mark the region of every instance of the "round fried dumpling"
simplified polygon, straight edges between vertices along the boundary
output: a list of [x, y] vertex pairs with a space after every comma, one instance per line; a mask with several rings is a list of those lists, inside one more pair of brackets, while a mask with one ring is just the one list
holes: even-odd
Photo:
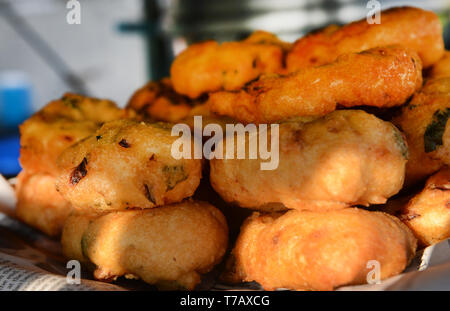
[[21, 138], [20, 161], [22, 167], [30, 173], [44, 173], [57, 176], [59, 172], [56, 162], [56, 160], [63, 150], [96, 131], [104, 122], [110, 121], [124, 117], [129, 113], [118, 108], [112, 101], [93, 98], [67, 93], [60, 99], [51, 102], [23, 123], [20, 127]]
[[[402, 188], [408, 154], [408, 150], [401, 132], [393, 125], [365, 112], [357, 110], [339, 110], [310, 122], [287, 122], [279, 125], [279, 133], [272, 136], [272, 130], [268, 130], [267, 137], [271, 152], [269, 159], [261, 157], [261, 145], [256, 159], [251, 159], [248, 153], [245, 159], [237, 159], [237, 152], [242, 148], [232, 142], [242, 140], [244, 134], [228, 136], [223, 144], [224, 154], [223, 159], [214, 158], [210, 163], [210, 178], [212, 186], [225, 201], [235, 203], [239, 206], [259, 210], [276, 210], [280, 208], [271, 203], [282, 203], [286, 208], [322, 210], [357, 205], [382, 204]], [[265, 170], [261, 166], [276, 162], [278, 156], [278, 165]], [[230, 145], [234, 147], [234, 158], [230, 159], [228, 150]], [[245, 138], [246, 150], [251, 147], [250, 140]], [[260, 130], [258, 136], [265, 132]], [[279, 146], [274, 142], [279, 141]]]
[[210, 271], [221, 259], [227, 249], [228, 237], [228, 228], [225, 218], [218, 209], [207, 203], [190, 201], [186, 201], [181, 203], [148, 210], [135, 210], [111, 212], [101, 216], [85, 215], [73, 215], [67, 221], [62, 234], [62, 245], [64, 256], [94, 266], [94, 277], [100, 280], [111, 280], [123, 275], [128, 278], [140, 278], [147, 283], [154, 284], [163, 289], [192, 289], [201, 281], [201, 275]]
[[215, 41], [207, 41], [193, 44], [188, 47], [177, 56], [171, 66], [170, 70], [172, 83], [176, 92], [192, 98], [197, 98], [206, 93], [222, 90], [237, 90], [245, 86], [245, 84], [257, 78], [261, 75], [284, 72], [284, 63], [285, 55], [291, 45], [278, 39], [274, 34], [262, 31], [256, 31], [249, 37], [241, 41], [219, 43]]
[[127, 105], [127, 109], [133, 109], [145, 120], [149, 120], [175, 123], [187, 118], [194, 106], [199, 104], [202, 102], [192, 100], [185, 96], [176, 93], [173, 89], [170, 79], [166, 78], [156, 82], [150, 82], [145, 85], [136, 91], [130, 99]]
[[450, 77], [450, 51], [445, 51], [445, 52], [442, 58], [431, 67], [430, 68], [427, 73], [426, 78], [430, 79], [434, 79], [446, 77]]
[[392, 122], [402, 130], [406, 136], [407, 141], [410, 153], [410, 158], [406, 167], [406, 185], [410, 186], [426, 178], [437, 171], [446, 164], [450, 166], [450, 124], [448, 121], [450, 114], [450, 77], [443, 77], [434, 79], [428, 80], [421, 90], [415, 94], [409, 104], [403, 107], [400, 115], [393, 118]]
[[443, 30], [438, 15], [433, 12], [413, 7], [395, 7], [381, 12], [381, 23], [368, 23], [367, 17], [343, 26], [331, 25], [321, 30], [309, 34], [297, 40], [288, 55], [286, 61], [289, 72], [297, 71], [302, 68], [330, 63], [342, 54], [361, 51], [372, 48], [397, 44], [412, 49], [418, 53], [425, 68], [429, 67], [442, 57], [444, 50]]
[[450, 237], [450, 169], [445, 167], [428, 179], [424, 189], [410, 200], [397, 214], [400, 218], [412, 231], [418, 239], [420, 244], [425, 247]]
[[171, 152], [172, 145], [176, 139], [186, 139], [186, 145], [193, 144], [188, 138], [171, 136], [171, 126], [162, 122], [153, 124], [128, 120], [119, 120], [106, 123], [93, 135], [65, 150], [59, 159], [59, 164], [63, 173], [59, 177], [56, 184], [58, 190], [75, 208], [82, 209], [117, 210], [132, 208], [152, 208], [156, 206], [179, 202], [183, 199], [191, 196], [198, 186], [201, 178], [201, 160], [180, 158], [175, 160]]
[[308, 117], [323, 116], [339, 108], [344, 107], [348, 108], [360, 106], [387, 108], [403, 105], [422, 85], [422, 67], [420, 58], [415, 51], [407, 49], [401, 46], [389, 46], [370, 49], [357, 53], [342, 54], [333, 62], [329, 64], [315, 67], [309, 67], [288, 75], [277, 75], [263, 76], [259, 79], [248, 83], [243, 89], [232, 91], [220, 91], [209, 94], [207, 105], [212, 112], [218, 115], [231, 117], [243, 123], [275, 123], [297, 117]]
[[261, 215], [256, 212], [244, 222], [233, 252], [234, 264], [228, 265], [232, 268], [222, 277], [230, 282], [243, 281], [257, 281], [266, 291], [281, 288], [297, 290], [332, 290], [337, 287], [347, 285], [366, 284], [372, 264], [378, 262], [380, 281], [402, 272], [414, 256], [416, 248], [416, 240], [408, 228], [397, 218], [381, 212], [372, 212], [355, 208], [348, 208], [326, 212], [300, 211], [292, 210], [282, 215], [278, 213]]
[[18, 176], [15, 188], [17, 199], [16, 210], [16, 215], [19, 219], [32, 227], [37, 229], [51, 236], [55, 237], [60, 235], [65, 222], [67, 218], [72, 211], [71, 205], [56, 191], [55, 184], [55, 177], [43, 173], [30, 174], [23, 170]]

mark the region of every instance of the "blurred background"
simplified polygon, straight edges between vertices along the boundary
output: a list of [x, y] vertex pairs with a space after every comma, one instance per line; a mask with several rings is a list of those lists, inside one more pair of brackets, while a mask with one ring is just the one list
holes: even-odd
[[[308, 32], [331, 23], [343, 24], [365, 17], [370, 10], [367, 6], [370, 1], [348, 0], [335, 1], [315, 0], [114, 0], [79, 0], [81, 8], [81, 24], [69, 24], [65, 18], [71, 9], [67, 7], [69, 0], [0, 0], [0, 173], [7, 176], [13, 176], [21, 170], [18, 162], [19, 146], [18, 125], [49, 101], [60, 97], [65, 92], [74, 92], [114, 100], [120, 106], [124, 106], [133, 92], [149, 80], [155, 80], [168, 75], [172, 58], [190, 43], [207, 39], [225, 41], [242, 39], [256, 29], [262, 29], [275, 33], [285, 41], [293, 41]], [[410, 5], [434, 11], [439, 15], [444, 25], [446, 46], [450, 49], [450, 0], [408, 1], [385, 1], [380, 1], [382, 10], [393, 6]]]

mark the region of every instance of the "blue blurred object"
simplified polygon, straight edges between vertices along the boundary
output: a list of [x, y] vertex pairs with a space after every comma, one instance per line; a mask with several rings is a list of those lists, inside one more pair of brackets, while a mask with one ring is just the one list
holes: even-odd
[[16, 175], [20, 172], [21, 168], [18, 160], [19, 156], [20, 144], [20, 136], [17, 134], [13, 135], [2, 137], [0, 137], [0, 173], [8, 177], [11, 177]]
[[10, 177], [17, 175], [21, 169], [18, 159], [20, 152], [20, 138], [18, 126], [32, 114], [32, 90], [30, 81], [26, 73], [18, 71], [1, 71], [0, 74], [0, 174]]
[[0, 127], [3, 129], [16, 127], [32, 114], [31, 95], [31, 84], [26, 74], [19, 71], [4, 71], [0, 73]]

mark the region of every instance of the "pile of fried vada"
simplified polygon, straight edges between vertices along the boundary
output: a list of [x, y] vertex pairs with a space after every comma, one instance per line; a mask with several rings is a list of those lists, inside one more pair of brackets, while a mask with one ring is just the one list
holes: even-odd
[[[192, 44], [174, 59], [169, 78], [150, 82], [137, 90], [123, 110], [108, 100], [68, 94], [50, 103], [21, 125], [21, 171], [16, 184], [18, 218], [50, 236], [60, 237], [64, 255], [69, 259], [79, 260], [98, 280], [113, 281], [120, 277], [140, 279], [161, 289], [195, 289], [202, 281], [202, 277], [222, 262], [219, 280], [226, 283], [258, 282], [264, 290], [332, 290], [342, 286], [368, 283], [369, 262], [378, 261], [380, 280], [399, 274], [409, 265], [417, 250], [450, 237], [450, 128], [447, 124], [450, 112], [450, 53], [444, 50], [441, 25], [435, 13], [412, 7], [402, 7], [381, 11], [381, 24], [369, 24], [365, 19], [342, 26], [332, 25], [307, 35], [292, 43], [284, 42], [271, 33], [258, 31], [242, 41], [220, 43], [213, 41]], [[171, 154], [172, 144], [180, 137], [172, 136], [171, 129], [176, 122], [192, 127], [195, 116], [202, 116], [208, 124], [278, 124], [279, 165], [274, 170], [260, 170], [263, 158], [218, 157], [207, 160], [194, 157], [177, 159]], [[206, 182], [225, 203], [225, 209], [193, 197]], [[230, 238], [229, 226], [239, 221], [230, 211], [242, 208], [254, 211], [241, 223], [236, 241]], [[236, 146], [224, 143], [223, 154], [237, 154]], [[389, 208], [391, 200], [406, 197], [395, 209]], [[235, 132], [236, 138], [248, 143], [249, 135]], [[195, 150], [192, 136], [184, 142]], [[269, 130], [269, 144], [275, 144]]]

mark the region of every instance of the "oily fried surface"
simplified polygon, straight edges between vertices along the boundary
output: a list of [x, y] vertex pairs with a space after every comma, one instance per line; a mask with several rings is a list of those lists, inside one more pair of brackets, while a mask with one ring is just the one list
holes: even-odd
[[227, 247], [228, 231], [226, 220], [219, 210], [207, 203], [190, 201], [186, 201], [181, 203], [149, 210], [139, 210], [112, 212], [99, 217], [86, 215], [75, 215], [70, 217], [65, 225], [62, 237], [62, 245], [65, 256], [85, 263], [89, 262], [95, 266], [94, 277], [101, 280], [110, 280], [124, 275], [129, 278], [137, 277], [150, 284], [155, 284], [163, 288], [181, 288], [191, 290], [200, 282], [200, 275], [210, 271], [221, 259]]
[[412, 231], [419, 241], [420, 244], [425, 247], [450, 237], [450, 169], [445, 167], [427, 180], [425, 187], [420, 193], [415, 196], [402, 208], [398, 214], [400, 218]]
[[120, 118], [124, 116], [124, 111], [120, 110], [114, 103], [108, 100], [103, 100], [67, 93], [61, 99], [53, 101], [48, 104], [42, 109], [27, 120], [20, 127], [21, 139], [20, 162], [23, 168], [30, 173], [40, 172], [56, 176], [59, 172], [56, 164], [56, 160], [63, 150], [83, 138], [93, 133], [104, 122]]
[[[240, 206], [260, 210], [274, 210], [273, 206], [265, 206], [270, 203], [282, 203], [289, 208], [322, 210], [359, 204], [363, 205], [384, 203], [386, 199], [395, 194], [402, 188], [408, 151], [402, 134], [391, 123], [383, 121], [365, 112], [356, 110], [338, 110], [324, 117], [307, 123], [295, 122], [282, 123], [279, 127], [279, 166], [274, 170], [261, 170], [260, 164], [270, 160], [257, 159], [249, 159], [248, 152], [245, 159], [236, 159], [236, 146], [234, 159], [214, 159], [210, 161], [210, 180], [213, 187], [225, 201], [236, 203]], [[267, 135], [269, 141], [268, 145], [272, 147], [271, 131]], [[225, 142], [224, 147], [226, 155], [229, 142]], [[233, 140], [230, 135], [227, 140]], [[248, 138], [245, 143], [250, 144]]]
[[450, 112], [450, 77], [429, 80], [420, 92], [416, 93], [408, 105], [403, 108], [401, 114], [393, 119], [393, 123], [399, 127], [406, 135], [410, 153], [410, 158], [407, 164], [406, 173], [406, 184], [411, 185], [425, 178], [438, 170], [444, 164], [450, 164], [450, 127], [447, 122]]
[[285, 51], [289, 48], [289, 44], [280, 41], [272, 34], [266, 32], [258, 31], [245, 40], [237, 42], [227, 42], [220, 44], [215, 41], [208, 41], [194, 44], [190, 46], [176, 57], [171, 67], [171, 79], [175, 90], [179, 93], [194, 98], [198, 97], [204, 93], [221, 90], [236, 90], [241, 88], [245, 84], [263, 74], [272, 73], [278, 73], [283, 71], [284, 58]]
[[193, 100], [185, 96], [179, 94], [174, 91], [170, 79], [166, 78], [156, 82], [150, 82], [140, 89], [135, 92], [127, 105], [127, 109], [135, 112], [136, 118], [146, 121], [153, 122], [157, 121], [174, 123], [187, 124], [192, 130], [194, 127], [194, 117], [198, 116], [202, 116], [202, 128], [211, 123], [219, 124], [225, 128], [225, 123], [234, 123], [235, 121], [226, 117], [218, 116], [211, 112], [205, 102], [205, 98], [201, 98]]
[[380, 264], [380, 278], [384, 279], [402, 272], [415, 254], [416, 240], [408, 228], [395, 217], [379, 212], [371, 212], [353, 208], [324, 212], [300, 211], [289, 211], [283, 215], [277, 214], [262, 215], [255, 213], [243, 224], [233, 252], [235, 262], [234, 271], [224, 278], [233, 281], [257, 281], [266, 291], [281, 288], [300, 290], [331, 290], [342, 285], [364, 284], [368, 273], [373, 267], [367, 268], [368, 261], [375, 260]]
[[27, 224], [51, 236], [55, 237], [60, 235], [64, 224], [72, 209], [70, 205], [55, 189], [55, 177], [45, 174], [30, 174], [23, 170], [18, 176], [16, 187], [17, 204], [16, 207], [16, 214], [18, 218]]
[[268, 123], [295, 117], [324, 115], [336, 109], [337, 106], [347, 107], [358, 106], [373, 106], [382, 108], [398, 106], [404, 103], [422, 84], [421, 64], [420, 60], [415, 52], [399, 47], [378, 48], [355, 54], [348, 54], [340, 56], [336, 61], [328, 65], [307, 68], [286, 76], [275, 76], [263, 77], [257, 81], [251, 83], [241, 91], [233, 92], [219, 92], [211, 94], [208, 101], [211, 111], [219, 115], [226, 115], [245, 123]]
[[357, 52], [377, 47], [398, 44], [416, 51], [422, 60], [424, 67], [428, 67], [440, 59], [443, 54], [444, 48], [441, 24], [438, 17], [435, 13], [412, 7], [403, 7], [390, 9], [381, 12], [381, 24], [369, 24], [365, 18], [359, 21], [340, 27], [333, 25], [321, 31], [315, 32], [296, 41], [286, 60], [288, 72], [293, 72], [307, 67], [321, 65], [333, 62], [339, 55]]
[[[187, 159], [175, 159], [171, 153], [172, 144], [179, 137], [171, 136], [171, 126], [166, 123], [147, 123], [128, 120], [119, 120], [106, 123], [93, 135], [66, 149], [60, 157], [59, 162], [62, 172], [57, 181], [57, 189], [75, 208], [84, 209], [117, 210], [131, 208], [150, 208], [179, 201], [192, 195], [200, 182], [201, 174], [201, 160]], [[191, 139], [180, 138], [185, 140], [186, 145], [193, 148]]]
[[442, 58], [431, 67], [427, 74], [426, 78], [431, 79], [433, 79], [445, 77], [450, 77], [450, 51], [445, 51], [445, 52]]
[[171, 122], [175, 123], [187, 117], [195, 104], [199, 104], [185, 96], [179, 94], [174, 91], [170, 79], [167, 78], [157, 82], [150, 82], [135, 92], [128, 103], [127, 108], [135, 110], [140, 115], [144, 117], [144, 119], [156, 121]]

